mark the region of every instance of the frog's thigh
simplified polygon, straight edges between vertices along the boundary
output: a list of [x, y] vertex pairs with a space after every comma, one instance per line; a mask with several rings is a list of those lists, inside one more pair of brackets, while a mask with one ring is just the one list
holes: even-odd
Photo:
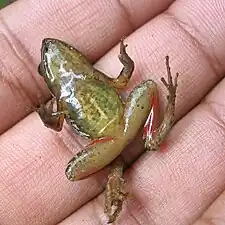
[[[153, 109], [154, 111], [153, 116], [155, 117], [158, 113], [157, 111], [158, 107], [158, 95], [157, 86], [155, 82], [151, 80], [146, 80], [136, 87], [134, 89], [130, 94], [127, 100], [124, 114], [125, 124], [125, 135], [126, 135], [128, 139], [133, 139], [137, 134], [139, 130], [145, 123], [148, 118], [148, 117], [152, 112]], [[154, 119], [156, 118], [151, 118], [153, 120]]]
[[105, 139], [105, 141], [99, 142], [96, 143], [86, 147], [85, 149], [80, 152], [70, 160], [67, 166], [66, 171], [66, 175], [69, 180], [73, 181], [82, 179], [98, 171], [109, 164], [120, 154], [123, 149], [125, 145], [123, 139], [122, 139], [116, 138], [118, 139], [113, 139], [109, 140]]

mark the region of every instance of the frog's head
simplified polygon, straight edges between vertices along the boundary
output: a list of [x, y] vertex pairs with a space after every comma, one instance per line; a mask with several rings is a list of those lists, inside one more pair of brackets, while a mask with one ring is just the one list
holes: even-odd
[[42, 41], [41, 54], [41, 61], [38, 67], [38, 71], [40, 74], [45, 80], [49, 88], [53, 94], [54, 95], [56, 95], [60, 89], [61, 82], [61, 78], [62, 70], [64, 69], [63, 65], [67, 62], [66, 61], [63, 56], [62, 51], [63, 53], [62, 47], [62, 43], [55, 39], [47, 38]]

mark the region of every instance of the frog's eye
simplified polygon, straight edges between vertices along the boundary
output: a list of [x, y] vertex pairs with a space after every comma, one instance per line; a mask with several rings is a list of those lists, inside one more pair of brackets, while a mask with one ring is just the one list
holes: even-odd
[[38, 73], [41, 74], [41, 65], [39, 63], [38, 68]]
[[48, 52], [48, 47], [49, 46], [45, 45], [43, 47], [43, 52]]
[[50, 47], [52, 43], [52, 40], [47, 38], [43, 40], [42, 43], [42, 52], [45, 53], [49, 51], [49, 47], [52, 48]]
[[41, 62], [38, 66], [38, 72], [42, 77], [44, 75], [44, 71], [42, 63]]
[[42, 51], [43, 55], [49, 51], [50, 47], [49, 43], [46, 44], [46, 42], [42, 47]]

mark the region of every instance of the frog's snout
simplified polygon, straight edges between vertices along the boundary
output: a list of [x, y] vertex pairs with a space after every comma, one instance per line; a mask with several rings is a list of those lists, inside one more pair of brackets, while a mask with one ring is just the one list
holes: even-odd
[[44, 38], [42, 41], [42, 45], [44, 46], [48, 46], [48, 44], [52, 42], [52, 39], [50, 38]]
[[49, 47], [51, 43], [51, 39], [46, 38], [42, 40], [42, 51], [43, 53], [48, 52]]
[[52, 44], [56, 44], [56, 40], [51, 38], [46, 38], [42, 40], [42, 52], [45, 53], [49, 51], [49, 49], [52, 49]]

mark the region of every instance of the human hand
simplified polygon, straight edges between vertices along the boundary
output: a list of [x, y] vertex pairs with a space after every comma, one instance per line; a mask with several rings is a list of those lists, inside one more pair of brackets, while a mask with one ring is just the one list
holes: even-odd
[[[67, 162], [75, 153], [81, 150], [83, 146], [69, 127], [65, 125], [62, 132], [58, 133], [44, 127], [38, 115], [27, 110], [38, 104], [40, 95], [43, 102], [51, 98], [41, 76], [37, 72], [37, 65], [40, 61], [41, 40], [46, 37], [54, 37], [65, 41], [73, 45], [95, 62], [100, 58], [96, 66], [108, 74], [116, 76], [121, 68], [118, 58], [118, 46], [114, 48], [122, 36], [127, 36], [128, 51], [135, 63], [135, 70], [128, 91], [136, 84], [147, 78], [154, 79], [159, 85], [160, 93], [167, 93], [159, 79], [166, 74], [164, 59], [169, 54], [172, 73], [179, 72], [176, 118], [178, 122], [169, 134], [165, 152], [145, 153], [133, 163], [132, 167], [124, 173], [130, 195], [116, 224], [194, 224], [221, 223], [225, 218], [224, 196], [225, 180], [224, 152], [225, 140], [224, 124], [225, 118], [225, 83], [224, 79], [225, 65], [225, 7], [222, 0], [208, 1], [178, 1], [111, 1], [43, 1], [21, 0], [1, 10], [0, 53], [1, 57], [0, 78], [1, 131], [0, 150], [1, 154], [0, 163], [0, 225], [15, 224], [23, 225], [28, 224], [106, 224], [106, 219], [103, 212], [104, 202], [103, 190], [107, 174], [104, 170], [82, 181], [70, 182], [66, 179], [64, 171]], [[137, 143], [124, 152], [125, 158], [129, 164], [142, 150], [141, 144]]]

